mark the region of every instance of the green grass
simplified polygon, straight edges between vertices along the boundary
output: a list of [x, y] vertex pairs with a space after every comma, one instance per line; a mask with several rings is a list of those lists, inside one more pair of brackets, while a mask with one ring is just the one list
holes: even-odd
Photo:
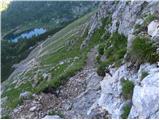
[[2, 115], [1, 119], [11, 119], [10, 115], [8, 114], [4, 115]]
[[[21, 78], [25, 78], [27, 80], [17, 88], [13, 88], [16, 87], [9, 82], [11, 81], [5, 81], [7, 88], [10, 88], [10, 91], [4, 90], [2, 97], [3, 97], [7, 96], [8, 98], [4, 107], [7, 109], [14, 109], [16, 106], [21, 104], [22, 102], [19, 98], [20, 93], [24, 91], [29, 91], [33, 93], [39, 93], [49, 86], [51, 86], [57, 88], [61, 85], [65, 83], [69, 78], [76, 74], [76, 72], [80, 71], [85, 65], [86, 64], [87, 54], [90, 50], [92, 48], [98, 43], [94, 41], [90, 41], [88, 44], [88, 47], [81, 49], [80, 48], [81, 45], [83, 41], [86, 37], [88, 32], [88, 28], [82, 35], [84, 28], [85, 23], [86, 23], [95, 12], [95, 11], [92, 12], [75, 21], [64, 28], [46, 40], [42, 47], [41, 55], [45, 53], [45, 55], [44, 55], [37, 60], [40, 64], [40, 66], [29, 71], [25, 74], [22, 75]], [[51, 74], [51, 79], [49, 80], [38, 79], [38, 84], [33, 89], [32, 85], [34, 76], [37, 70], [38, 70], [42, 71], [39, 76], [43, 77], [42, 76], [43, 71], [46, 71]], [[70, 59], [70, 62], [65, 62], [64, 64], [60, 65], [58, 62], [68, 60], [66, 59]], [[76, 57], [80, 58], [76, 60], [73, 59]], [[49, 69], [53, 67], [57, 68], [55, 69]]]
[[104, 55], [106, 56], [108, 64], [113, 64], [116, 66], [114, 67], [119, 67], [121, 64], [124, 56], [127, 50], [127, 38], [123, 35], [120, 34], [116, 32], [115, 33], [114, 32], [106, 42], [106, 46], [104, 51]]
[[[87, 28], [83, 35], [79, 34], [76, 34], [76, 32], [83, 28], [81, 28], [81, 24], [82, 24], [87, 20], [90, 15], [88, 16], [83, 18], [77, 21], [73, 22], [73, 23], [54, 35], [54, 37], [50, 38], [50, 39], [46, 44], [45, 42], [45, 46], [48, 46], [42, 51], [47, 51], [49, 50], [53, 52], [50, 52], [42, 58], [41, 62], [42, 66], [47, 65], [57, 66], [52, 70], [49, 72], [53, 75], [52, 76], [51, 80], [44, 82], [43, 80], [36, 88], [36, 92], [38, 93], [42, 91], [47, 87], [51, 87], [58, 88], [59, 86], [64, 84], [69, 78], [73, 76], [79, 71], [82, 69], [86, 62], [87, 56], [87, 54], [90, 50], [92, 48], [97, 44], [93, 42], [92, 41], [88, 43], [88, 47], [84, 48], [81, 51], [80, 46], [85, 38], [86, 38], [88, 31], [88, 29]], [[64, 63], [63, 65], [59, 65], [60, 60], [61, 61], [68, 60], [66, 59], [70, 59], [70, 62], [68, 63]], [[78, 57], [79, 59], [74, 61], [74, 57]], [[49, 41], [52, 39], [53, 42], [50, 44], [49, 45]], [[59, 47], [63, 47], [62, 48], [56, 51], [55, 49], [61, 48]], [[54, 42], [53, 40], [54, 38]]]
[[125, 99], [131, 99], [132, 97], [134, 86], [133, 82], [128, 80], [123, 80], [122, 85], [122, 94]]
[[148, 77], [149, 73], [145, 71], [144, 70], [141, 74], [141, 80], [143, 80], [147, 75]]
[[96, 61], [98, 64], [102, 61], [100, 61], [101, 56], [99, 55], [97, 56], [96, 57]]
[[123, 109], [123, 113], [121, 115], [122, 120], [123, 119], [127, 119], [131, 109], [131, 105], [130, 107], [128, 104], [124, 106]]
[[104, 50], [105, 46], [104, 44], [100, 44], [98, 47], [98, 52], [101, 56], [102, 55], [104, 54]]
[[97, 70], [97, 74], [100, 76], [104, 77], [105, 75], [106, 66], [108, 66], [103, 62], [102, 62], [98, 65]]
[[130, 58], [131, 61], [136, 62], [137, 62], [138, 65], [144, 63], [148, 62], [151, 63], [155, 63], [159, 60], [159, 56], [157, 52], [157, 47], [153, 44], [149, 38], [141, 36], [141, 37], [139, 36], [135, 38], [131, 47], [128, 54]]
[[61, 117], [62, 118], [64, 118], [64, 116], [62, 112], [58, 111], [55, 111], [53, 110], [49, 112], [48, 115], [57, 115]]
[[6, 91], [2, 94], [2, 98], [3, 97], [7, 96], [8, 97], [5, 105], [7, 108], [12, 109], [16, 107], [17, 105], [21, 105], [22, 104], [22, 100], [19, 99], [20, 92], [21, 93], [24, 91], [29, 91], [34, 92], [34, 88], [32, 88], [32, 86], [30, 82], [26, 82], [25, 84], [21, 84], [20, 86], [16, 88], [12, 87], [10, 87], [10, 90]]

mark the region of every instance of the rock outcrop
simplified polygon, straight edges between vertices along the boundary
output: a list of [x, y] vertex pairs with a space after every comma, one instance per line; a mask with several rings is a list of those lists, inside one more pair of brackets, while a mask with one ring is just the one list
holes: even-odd
[[[101, 82], [101, 95], [99, 99], [93, 104], [92, 109], [94, 110], [90, 110], [88, 114], [94, 114], [91, 112], [100, 107], [107, 111], [111, 118], [121, 118], [122, 111], [125, 104], [129, 102], [132, 106], [128, 118], [158, 118], [159, 111], [158, 106], [159, 108], [159, 90], [158, 92], [159, 86], [158, 67], [155, 63], [154, 65], [148, 64], [142, 64], [137, 72], [134, 68], [128, 69], [130, 63], [124, 62], [126, 63], [117, 69], [115, 68], [110, 68], [111, 76], [108, 73]], [[154, 14], [156, 15], [158, 11], [158, 1], [141, 1], [121, 2], [121, 1], [116, 3], [112, 2], [107, 4], [107, 2], [102, 5], [99, 10], [95, 16], [94, 20], [98, 20], [109, 16], [108, 12], [110, 12], [112, 16], [112, 23], [106, 31], [108, 31], [111, 33], [117, 31], [122, 34], [123, 34], [128, 38], [128, 42], [127, 49], [130, 48], [135, 37], [144, 33], [146, 36], [150, 35], [152, 40], [157, 43], [159, 35], [158, 36], [159, 30], [159, 26], [157, 18], [153, 21], [149, 21], [144, 20], [143, 16], [146, 15]], [[132, 99], [129, 101], [125, 100], [122, 95], [122, 78], [126, 80], [132, 80], [135, 86]], [[145, 21], [149, 27], [146, 26], [147, 29], [143, 31], [142, 29], [139, 33], [135, 34], [135, 25], [140, 24], [138, 25], [143, 25]], [[142, 80], [142, 75], [144, 71], [148, 73]], [[99, 22], [91, 20], [93, 25], [95, 25]], [[91, 30], [93, 30], [91, 26]]]

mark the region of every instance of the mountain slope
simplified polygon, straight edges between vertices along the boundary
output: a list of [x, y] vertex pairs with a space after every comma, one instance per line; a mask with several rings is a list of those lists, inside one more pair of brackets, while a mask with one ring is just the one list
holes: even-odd
[[[97, 9], [96, 8], [98, 4], [94, 2], [81, 1], [79, 2], [67, 2], [45, 1], [38, 2], [32, 1], [12, 1], [9, 5], [8, 9], [2, 12], [2, 72], [2, 81], [6, 80], [14, 69], [14, 64], [18, 63], [22, 60], [27, 57], [31, 50], [36, 47], [39, 42], [44, 41], [47, 37], [52, 35], [70, 23], [87, 13], [95, 9]], [[38, 36], [37, 35], [38, 31], [37, 30], [44, 32], [46, 32]], [[33, 36], [31, 37], [29, 39], [29, 36]], [[37, 32], [35, 32], [35, 28], [36, 30]]]
[[159, 67], [157, 63], [158, 61], [158, 34], [159, 30], [158, 23], [158, 19], [159, 15], [158, 10], [158, 1], [152, 1], [148, 2], [144, 1], [134, 1], [130, 2], [120, 1], [111, 1], [109, 2], [102, 2], [98, 10], [83, 17], [72, 23], [54, 35], [49, 38], [34, 49], [27, 58], [18, 65], [16, 69], [7, 80], [2, 83], [3, 91], [2, 97], [4, 112], [7, 112], [4, 110], [10, 110], [10, 116], [13, 118], [58, 118], [117, 118], [158, 118], [159, 108], [159, 92], [158, 79]]
[[30, 28], [39, 27], [46, 28], [48, 31], [48, 29], [52, 29], [55, 27], [59, 26], [64, 23], [67, 22], [71, 21], [85, 14], [95, 8], [95, 4], [94, 2], [80, 1], [74, 1], [68, 2], [62, 1], [64, 2], [52, 1], [38, 1], [40, 2], [32, 1], [11, 1], [11, 2], [6, 10], [2, 12], [2, 33], [6, 33], [12, 30], [18, 29], [17, 32], [19, 32], [30, 29]]

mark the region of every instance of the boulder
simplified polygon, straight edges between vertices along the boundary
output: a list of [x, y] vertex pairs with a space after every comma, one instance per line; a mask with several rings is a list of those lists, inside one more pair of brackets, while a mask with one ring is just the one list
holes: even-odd
[[43, 118], [41, 119], [62, 119], [57, 115], [47, 115]]
[[34, 111], [37, 109], [37, 106], [34, 106], [30, 108], [29, 111], [33, 112]]
[[158, 116], [159, 108], [159, 79], [158, 75], [159, 73], [158, 68], [154, 65], [144, 64], [146, 65], [141, 65], [140, 69], [138, 73], [140, 74], [144, 70], [148, 72], [148, 75], [142, 80], [141, 85], [139, 85], [137, 84], [134, 89], [132, 100], [133, 103], [129, 116], [130, 119], [139, 118], [139, 119], [141, 118], [146, 119], [151, 118], [155, 118], [157, 119], [159, 115]]
[[158, 42], [159, 34], [159, 24], [157, 20], [155, 20], [151, 22], [148, 26], [148, 34], [152, 37], [154, 41]]
[[28, 91], [24, 91], [26, 92], [20, 93], [19, 99], [24, 100], [26, 100], [31, 99], [32, 95], [32, 93]]
[[44, 80], [47, 80], [48, 78], [48, 74], [47, 73], [43, 73], [43, 75], [42, 75]]

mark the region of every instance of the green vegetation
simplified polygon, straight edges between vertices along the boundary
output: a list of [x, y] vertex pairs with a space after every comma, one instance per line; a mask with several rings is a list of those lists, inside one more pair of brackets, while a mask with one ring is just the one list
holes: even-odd
[[[41, 27], [49, 29], [52, 28], [58, 27], [65, 22], [71, 21], [89, 12], [95, 8], [96, 8], [96, 6], [93, 2], [87, 1], [78, 1], [74, 2], [70, 1], [66, 2], [67, 1], [58, 2], [60, 1], [41, 1], [37, 2], [33, 1], [25, 1], [27, 2], [21, 1], [12, 1], [8, 6], [8, 7], [9, 8], [2, 12], [2, 32], [7, 32], [10, 30], [17, 28], [17, 27], [21, 29], [27, 29], [35, 27]], [[84, 9], [78, 12], [74, 12], [78, 9], [76, 8], [82, 9]], [[85, 7], [85, 9], [82, 8]], [[38, 12], [37, 10], [38, 8]]]
[[152, 21], [156, 19], [158, 19], [158, 15], [157, 17], [156, 14], [148, 14], [144, 19], [144, 24], [147, 25]]
[[29, 91], [33, 92], [34, 90], [34, 88], [32, 88], [32, 84], [30, 82], [26, 82], [28, 83], [22, 84], [16, 88], [13, 87], [15, 86], [10, 86], [10, 88], [7, 88], [10, 90], [6, 90], [2, 95], [2, 97], [8, 96], [6, 97], [8, 97], [6, 102], [5, 107], [10, 108], [8, 109], [13, 109], [14, 108], [18, 105], [21, 105], [23, 101], [20, 99], [19, 98], [20, 93], [23, 91]]
[[[92, 48], [97, 44], [92, 41], [89, 42], [87, 47], [82, 49], [80, 49], [80, 47], [84, 39], [86, 38], [88, 29], [87, 28], [83, 35], [83, 36], [79, 34], [75, 34], [80, 28], [81, 30], [80, 26], [83, 22], [84, 24], [84, 20], [87, 20], [91, 14], [88, 15], [88, 17], [84, 17], [81, 19], [74, 22], [59, 32], [55, 34], [55, 38], [54, 44], [48, 44], [47, 42], [48, 45], [46, 49], [44, 49], [44, 51], [49, 50], [52, 52], [48, 55], [42, 57], [41, 64], [43, 66], [50, 64], [49, 65], [55, 66], [55, 68], [50, 71], [48, 71], [52, 74], [52, 78], [48, 82], [44, 81], [41, 82], [36, 88], [36, 92], [40, 92], [44, 90], [44, 89], [48, 87], [52, 87], [56, 89], [61, 85], [62, 85], [71, 77], [78, 71], [79, 71], [82, 69], [86, 62], [87, 54], [90, 50]], [[60, 61], [70, 61], [68, 62], [64, 62], [64, 64], [59, 64]], [[59, 48], [62, 48], [58, 50], [55, 50]], [[76, 56], [79, 59], [75, 59]], [[56, 36], [59, 36], [57, 39]], [[59, 34], [63, 34], [63, 36], [61, 35]], [[72, 31], [69, 30], [73, 29], [72, 30]]]
[[142, 25], [136, 24], [135, 27], [135, 31], [136, 29], [135, 34], [136, 34], [143, 31], [147, 31], [147, 27], [150, 22], [156, 19], [159, 19], [157, 18], [159, 17], [154, 14], [150, 14], [146, 15], [143, 19], [144, 19], [144, 21]]
[[104, 29], [105, 26], [111, 24], [112, 20], [112, 17], [110, 13], [109, 17], [103, 18], [102, 21], [102, 28]]
[[[97, 63], [99, 63], [98, 68], [97, 66], [97, 71], [98, 75], [103, 76], [105, 76], [105, 67], [106, 69], [109, 65], [113, 64], [116, 66], [114, 67], [119, 67], [121, 64], [124, 56], [126, 52], [127, 46], [127, 38], [123, 35], [121, 35], [117, 32], [114, 33], [109, 37], [108, 33], [106, 33], [108, 37], [107, 38], [105, 37], [106, 39], [102, 41], [98, 48], [98, 50], [99, 56], [95, 59], [97, 59]], [[100, 59], [101, 55], [105, 55], [107, 59], [106, 61], [101, 62]], [[96, 38], [99, 39], [101, 38]]]
[[123, 95], [125, 99], [131, 99], [133, 93], [134, 85], [132, 81], [127, 80], [123, 80], [122, 83], [122, 95]]
[[104, 44], [100, 44], [98, 48], [98, 51], [100, 55], [103, 55], [104, 54], [104, 50], [105, 46]]
[[[55, 34], [57, 32], [63, 28], [61, 26], [60, 28], [56, 28], [52, 30], [48, 31], [45, 33], [41, 35], [36, 37], [32, 37], [32, 38], [27, 40], [25, 39], [18, 41], [20, 42], [14, 43], [7, 40], [2, 40], [2, 72], [3, 70], [2, 75], [2, 82], [8, 78], [8, 77], [14, 69], [12, 67], [13, 65], [18, 63], [22, 60], [27, 57], [31, 50], [37, 45], [37, 43], [42, 41], [48, 38], [48, 36]], [[65, 26], [67, 25], [66, 23]], [[31, 47], [32, 49], [30, 49]]]
[[107, 58], [107, 64], [113, 64], [113, 62], [115, 66], [118, 67], [121, 65], [122, 61], [127, 49], [127, 38], [123, 35], [121, 35], [116, 32], [114, 33], [113, 33], [107, 41], [106, 43], [106, 47], [104, 52], [104, 56], [105, 54]]
[[[82, 30], [82, 24], [84, 24], [92, 15], [95, 11], [91, 13], [90, 13], [83, 17], [75, 21], [56, 33], [47, 40], [44, 45], [44, 50], [43, 48], [41, 52], [43, 55], [47, 50], [47, 54], [39, 58], [40, 65], [36, 68], [29, 71], [25, 74], [24, 75], [16, 74], [18, 75], [20, 79], [22, 75], [22, 80], [24, 80], [24, 83], [16, 87], [16, 84], [12, 84], [9, 80], [4, 81], [6, 88], [9, 88], [8, 90], [6, 89], [4, 91], [2, 97], [8, 97], [4, 106], [7, 109], [12, 109], [21, 104], [22, 102], [19, 98], [20, 93], [24, 91], [29, 91], [33, 93], [39, 93], [43, 91], [45, 89], [49, 87], [57, 88], [61, 85], [63, 84], [72, 76], [78, 71], [82, 69], [86, 62], [87, 54], [87, 53], [97, 44], [92, 41], [89, 42], [87, 47], [81, 50], [80, 47], [84, 39], [87, 35], [88, 29], [83, 33], [85, 34], [77, 34], [77, 30], [78, 31]], [[46, 72], [51, 74], [51, 78], [48, 80], [43, 80], [42, 76], [43, 72], [41, 73], [40, 71], [39, 76], [40, 78], [35, 81], [33, 77], [39, 69], [46, 71]], [[32, 86], [33, 82], [37, 82], [35, 87]], [[59, 64], [62, 60], [65, 64]], [[49, 69], [53, 67], [55, 69]]]
[[131, 106], [127, 104], [127, 106], [126, 104], [123, 108], [123, 113], [121, 115], [122, 120], [123, 119], [127, 119], [131, 109]]
[[97, 56], [96, 57], [96, 61], [99, 65], [100, 61], [101, 56], [99, 55]]
[[53, 110], [49, 112], [48, 115], [57, 115], [61, 117], [62, 118], [64, 118], [64, 116], [62, 112], [58, 111], [55, 111]]
[[141, 80], [143, 80], [147, 75], [148, 77], [149, 73], [145, 71], [144, 70], [141, 74]]
[[152, 41], [148, 39], [150, 38], [145, 37], [141, 36], [143, 37], [136, 37], [134, 40], [130, 50], [128, 54], [130, 58], [131, 62], [132, 61], [134, 62], [132, 63], [137, 62], [138, 65], [146, 62], [154, 63], [158, 61], [159, 60], [159, 56], [157, 52], [157, 47], [151, 42]]
[[106, 64], [102, 62], [101, 62], [97, 69], [97, 74], [100, 76], [104, 77], [105, 76]]
[[5, 115], [2, 115], [1, 119], [11, 119], [9, 115], [9, 114]]

